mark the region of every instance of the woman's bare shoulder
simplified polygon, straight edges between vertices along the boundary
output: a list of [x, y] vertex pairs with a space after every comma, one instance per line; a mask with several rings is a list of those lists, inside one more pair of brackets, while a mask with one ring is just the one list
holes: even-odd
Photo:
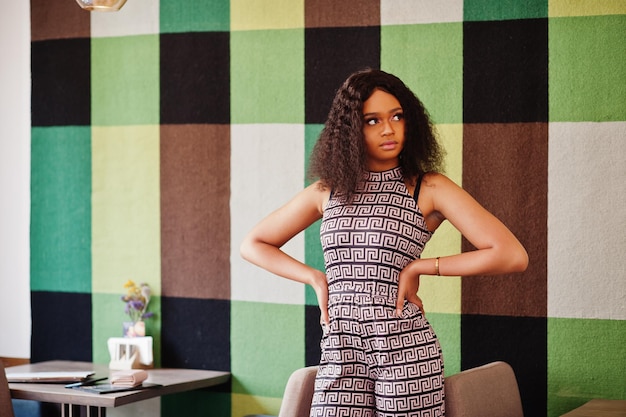
[[428, 172], [422, 176], [421, 186], [418, 203], [421, 211], [425, 218], [428, 229], [432, 231], [436, 230], [446, 218], [444, 214], [437, 209], [437, 194], [441, 194], [443, 191], [452, 187], [458, 188], [455, 183], [443, 174], [436, 172]]
[[450, 185], [454, 183], [451, 179], [446, 176], [445, 174], [437, 172], [428, 172], [423, 175], [422, 180], [422, 185], [428, 187], [435, 187], [439, 185], [445, 186], [446, 185]]
[[301, 193], [302, 197], [307, 199], [315, 204], [320, 214], [323, 213], [324, 209], [326, 206], [330, 197], [330, 190], [321, 180], [317, 180], [305, 188]]

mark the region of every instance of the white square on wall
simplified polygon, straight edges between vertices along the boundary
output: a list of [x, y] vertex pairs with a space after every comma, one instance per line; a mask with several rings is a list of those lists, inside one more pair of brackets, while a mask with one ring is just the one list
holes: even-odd
[[463, 22], [463, 0], [381, 0], [381, 25], [423, 24], [428, 23]]
[[[239, 252], [241, 242], [249, 230], [261, 219], [287, 202], [303, 189], [305, 172], [304, 125], [276, 124], [251, 124], [247, 125], [232, 125], [231, 132], [231, 299], [235, 300], [290, 304], [304, 304], [304, 290], [303, 284], [274, 275], [242, 259]], [[284, 246], [283, 250], [295, 258], [303, 261], [305, 249], [304, 235], [302, 232]]]
[[128, 0], [120, 10], [115, 12], [91, 12], [91, 38], [102, 37], [130, 36], [135, 35], [156, 34], [160, 34], [160, 14], [159, 1], [151, 0]]
[[548, 317], [605, 319], [626, 320], [626, 211], [626, 122], [608, 122], [598, 123], [585, 122], [581, 123], [549, 123], [548, 205]]

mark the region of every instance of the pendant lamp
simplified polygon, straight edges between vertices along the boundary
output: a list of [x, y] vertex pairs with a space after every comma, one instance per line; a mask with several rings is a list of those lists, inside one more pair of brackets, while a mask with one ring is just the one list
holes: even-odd
[[126, 0], [76, 0], [80, 7], [86, 10], [91, 11], [119, 11], [126, 2]]

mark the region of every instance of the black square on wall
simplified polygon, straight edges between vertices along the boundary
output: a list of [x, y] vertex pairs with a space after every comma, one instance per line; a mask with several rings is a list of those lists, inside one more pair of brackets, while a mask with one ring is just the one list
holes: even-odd
[[32, 99], [31, 107], [32, 113], [32, 126], [42, 126], [91, 125], [91, 82], [91, 54], [90, 39], [82, 38], [68, 39], [37, 41], [31, 43]]
[[305, 362], [306, 366], [318, 365], [321, 357], [321, 348], [320, 344], [322, 335], [322, 331], [320, 323], [320, 308], [315, 305], [305, 305]]
[[224, 300], [162, 297], [161, 348], [162, 366], [170, 368], [203, 369], [225, 371], [230, 371], [230, 301]]
[[224, 32], [198, 32], [186, 33], [162, 34], [160, 38], [160, 102], [161, 124], [228, 124], [230, 120], [230, 57], [229, 34]]
[[547, 318], [541, 317], [493, 316], [462, 314], [461, 319], [461, 366], [463, 370], [495, 361], [505, 361], [514, 369], [517, 379], [525, 415], [530, 416], [539, 416], [544, 415], [547, 408]]
[[32, 330], [31, 341], [31, 363], [49, 360], [59, 360], [92, 361], [92, 306], [90, 293], [76, 293], [33, 291], [31, 295]]
[[351, 72], [367, 68], [380, 68], [380, 27], [374, 26], [372, 27], [321, 28], [311, 28], [305, 29], [305, 119], [307, 124], [320, 124], [325, 122], [334, 96], [336, 91]]
[[548, 118], [548, 19], [526, 19], [522, 20], [463, 22], [464, 49], [463, 80], [463, 110], [465, 123], [505, 123], [546, 122]]

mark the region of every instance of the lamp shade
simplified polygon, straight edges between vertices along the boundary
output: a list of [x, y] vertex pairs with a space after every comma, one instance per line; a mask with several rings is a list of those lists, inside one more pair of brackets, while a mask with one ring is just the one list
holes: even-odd
[[76, 0], [80, 7], [86, 10], [91, 11], [116, 11], [120, 10], [122, 6], [126, 3], [126, 0]]

